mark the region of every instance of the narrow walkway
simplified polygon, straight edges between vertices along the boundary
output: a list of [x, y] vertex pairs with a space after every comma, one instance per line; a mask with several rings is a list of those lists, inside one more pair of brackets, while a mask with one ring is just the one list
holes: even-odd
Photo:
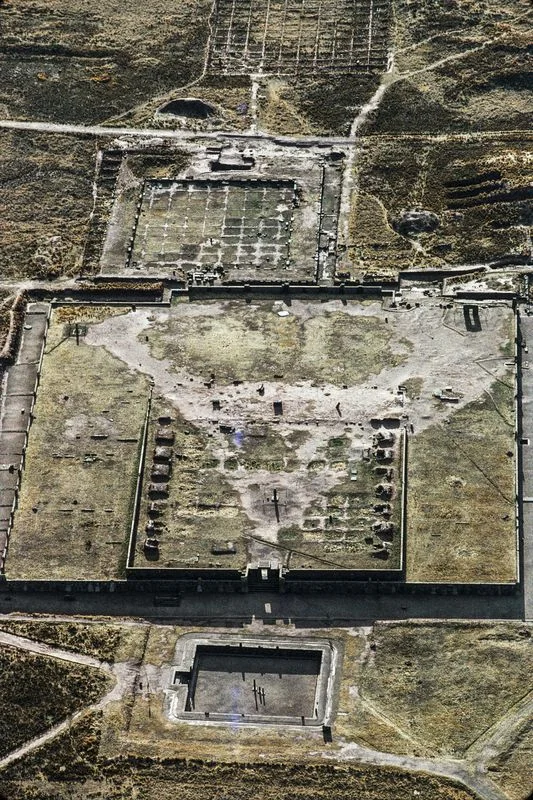
[[[522, 351], [521, 355], [522, 367], [522, 399], [521, 403], [522, 419], [522, 443], [518, 442], [518, 446], [521, 450], [523, 471], [522, 488], [523, 553], [522, 573], [524, 600], [524, 619], [533, 621], [533, 317], [522, 313], [519, 318], [522, 337]], [[531, 353], [527, 352], [532, 348]]]
[[473, 766], [462, 760], [442, 759], [433, 759], [411, 756], [399, 755], [377, 751], [356, 744], [350, 743], [345, 745], [340, 752], [333, 752], [325, 758], [340, 760], [344, 762], [351, 761], [378, 766], [390, 766], [417, 772], [422, 772], [440, 777], [445, 777], [461, 783], [466, 787], [477, 794], [482, 800], [508, 800], [507, 796], [487, 777], [481, 771], [477, 771]]
[[25, 314], [21, 342], [16, 363], [9, 367], [3, 387], [0, 415], [0, 569], [3, 569], [24, 457], [36, 394], [42, 355], [48, 324], [49, 305], [45, 303], [30, 303]]
[[66, 650], [38, 641], [30, 639], [4, 631], [0, 630], [0, 645], [17, 648], [40, 655], [104, 670], [108, 673], [112, 671], [109, 663], [99, 660], [95, 658], [78, 652]]
[[481, 735], [469, 748], [466, 754], [471, 761], [485, 765], [499, 754], [507, 749], [509, 745], [516, 741], [520, 731], [533, 719], [533, 690], [519, 701]]

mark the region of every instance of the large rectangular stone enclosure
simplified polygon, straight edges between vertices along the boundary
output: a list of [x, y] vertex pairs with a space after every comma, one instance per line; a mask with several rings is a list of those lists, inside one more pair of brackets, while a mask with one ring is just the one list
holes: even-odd
[[289, 258], [289, 245], [293, 211], [297, 187], [294, 181], [286, 180], [233, 179], [145, 181], [142, 189], [140, 212], [136, 227], [132, 262], [147, 268], [159, 270], [165, 265], [172, 265], [177, 269], [195, 269], [204, 266], [214, 266], [215, 271], [230, 267], [278, 267]]
[[171, 719], [211, 722], [318, 725], [323, 724], [330, 713], [331, 693], [328, 687], [334, 676], [337, 653], [329, 644], [315, 640], [311, 641], [227, 637], [207, 635], [200, 637], [194, 635], [182, 637], [177, 647], [175, 664], [171, 667], [169, 685], [167, 692], [167, 713]]

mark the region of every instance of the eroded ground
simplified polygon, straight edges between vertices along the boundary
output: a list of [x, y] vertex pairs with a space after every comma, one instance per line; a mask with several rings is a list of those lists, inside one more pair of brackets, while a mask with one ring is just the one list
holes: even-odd
[[[386, 566], [399, 565], [402, 429], [408, 423], [409, 459], [408, 569], [421, 581], [448, 552], [447, 572], [433, 576], [437, 580], [483, 580], [489, 573], [505, 582], [515, 575], [513, 406], [514, 375], [507, 365], [514, 351], [513, 315], [507, 306], [477, 307], [479, 327], [473, 330], [462, 304], [447, 308], [420, 295], [419, 305], [391, 306], [378, 301], [354, 302], [257, 301], [242, 305], [235, 301], [180, 302], [168, 311], [141, 311], [113, 317], [89, 330], [87, 343], [107, 347], [116, 356], [153, 377], [157, 397], [149, 441], [149, 453], [155, 448], [156, 419], [170, 400], [174, 415], [174, 458], [162, 524], [160, 565], [231, 565], [272, 556], [292, 567], [323, 564], [367, 569], [383, 558], [379, 520], [393, 523]], [[487, 558], [483, 526], [475, 521], [476, 500], [483, 496], [482, 508], [490, 508], [502, 558]], [[445, 518], [454, 522], [428, 547], [427, 503], [431, 492]], [[465, 463], [460, 470], [450, 433], [466, 427]], [[376, 444], [380, 428], [390, 437], [390, 455], [378, 464]], [[209, 554], [213, 544], [235, 543], [237, 553]], [[457, 515], [468, 513], [471, 525], [463, 525], [460, 543], [455, 537]], [[434, 395], [451, 387], [452, 401]], [[140, 527], [149, 522], [147, 497]], [[418, 456], [429, 446], [433, 462]], [[152, 461], [148, 458], [144, 482], [149, 482]], [[391, 499], [382, 500], [378, 491], [387, 492], [390, 484]], [[388, 432], [378, 420], [392, 418]], [[483, 416], [483, 439], [475, 413]], [[420, 473], [420, 462], [430, 474]]]
[[[416, 302], [326, 300], [178, 301], [166, 309], [58, 308], [52, 315], [8, 558], [9, 577], [42, 577], [51, 567], [57, 576], [93, 579], [116, 576], [124, 568], [146, 413], [153, 384], [131, 567], [245, 567], [249, 562], [273, 561], [292, 568], [401, 569], [403, 528], [407, 525], [407, 578], [424, 582], [512, 582], [516, 576], [514, 497], [514, 317], [509, 305], [442, 304], [420, 293]], [[408, 488], [406, 520], [401, 516], [406, 436]]]
[[367, 137], [361, 141], [356, 160], [356, 189], [351, 210], [349, 247], [345, 261], [352, 277], [376, 276], [380, 278], [393, 277], [401, 270], [435, 268], [441, 269], [490, 264], [494, 267], [505, 264], [526, 264], [530, 255], [531, 195], [531, 155], [527, 139], [509, 134], [498, 138], [487, 136], [476, 140], [432, 138], [415, 135], [409, 138]]
[[[381, 408], [374, 403], [373, 390], [367, 388], [372, 376], [406, 361], [408, 346], [380, 316], [379, 304], [357, 305], [267, 302], [179, 303], [168, 312], [137, 312], [93, 328], [87, 341], [104, 347], [155, 378], [155, 390], [174, 406], [172, 472], [167, 481], [161, 523], [161, 556], [153, 563], [142, 554], [142, 530], [148, 523], [149, 497], [143, 494], [136, 566], [242, 566], [248, 561], [272, 557], [289, 565], [322, 565], [358, 568], [400, 565], [400, 531], [399, 518], [401, 433], [398, 422], [389, 436], [384, 464], [378, 464], [376, 446], [380, 423], [369, 418], [400, 407], [391, 390], [384, 392]], [[165, 408], [155, 397], [144, 483], [149, 487], [159, 416]], [[391, 487], [384, 516], [373, 511], [381, 499], [375, 488], [382, 479]], [[383, 537], [373, 533], [372, 525], [380, 526], [380, 519], [387, 528]], [[237, 552], [222, 552], [229, 541], [235, 545]]]

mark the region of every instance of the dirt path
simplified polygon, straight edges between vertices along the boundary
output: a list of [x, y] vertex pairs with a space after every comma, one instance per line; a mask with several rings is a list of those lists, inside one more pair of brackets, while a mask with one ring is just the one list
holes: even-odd
[[516, 739], [521, 728], [533, 718], [533, 691], [531, 691], [507, 711], [505, 715], [499, 719], [490, 727], [470, 746], [466, 752], [468, 759], [478, 764], [486, 765], [500, 753], [504, 751]]
[[[296, 137], [258, 132], [252, 134], [248, 132], [222, 131], [197, 133], [192, 131], [142, 128], [123, 128], [98, 125], [91, 126], [6, 119], [0, 119], [0, 129], [24, 130], [63, 135], [67, 134], [98, 137], [107, 136], [112, 138], [129, 137], [137, 137], [158, 139], [193, 140], [203, 140], [210, 139], [219, 140], [230, 139], [271, 142], [275, 144], [313, 147], [347, 146], [356, 142], [352, 137], [337, 136], [333, 137], [313, 135]], [[424, 141], [471, 141], [473, 134], [454, 132], [441, 134], [423, 134]], [[476, 140], [508, 138], [514, 134], [512, 130], [488, 130], [476, 132]], [[420, 140], [420, 133], [403, 133], [395, 136], [396, 140]], [[390, 139], [389, 134], [373, 134], [373, 139]], [[20, 287], [20, 281], [13, 284]]]
[[[451, 54], [416, 70], [396, 74], [396, 80], [401, 80], [415, 76], [438, 68], [447, 63], [462, 59], [472, 54], [483, 50], [487, 47], [500, 41], [510, 36], [507, 28], [502, 34], [487, 39], [476, 46], [461, 52]], [[529, 8], [528, 10], [514, 17], [507, 21], [507, 26], [532, 16], [532, 12]]]
[[[128, 627], [143, 626], [145, 627], [151, 625], [152, 623], [143, 618], [119, 617], [104, 617], [84, 616], [81, 614], [75, 614], [75, 621], [78, 623], [100, 626], [103, 624], [118, 625]], [[30, 613], [10, 613], [8, 614], [0, 614], [0, 621], [27, 622], [48, 622], [71, 623], [73, 618], [70, 614], [40, 614], [36, 616]]]
[[110, 672], [110, 665], [93, 657], [79, 653], [66, 650], [49, 645], [45, 643], [33, 640], [3, 631], [0, 631], [0, 645], [21, 649], [40, 655], [104, 670]]
[[483, 800], [508, 800], [507, 796], [488, 778], [474, 766], [469, 765], [466, 761], [446, 759], [432, 759], [419, 757], [398, 755], [377, 751], [350, 743], [342, 746], [341, 750], [324, 756], [329, 759], [335, 759], [379, 766], [390, 766], [412, 771], [422, 772], [440, 777], [445, 777], [459, 782], [475, 793]]
[[208, 18], [208, 35], [205, 46], [204, 59], [201, 71], [196, 78], [181, 86], [177, 87], [158, 96], [153, 96], [147, 101], [129, 108], [120, 114], [107, 118], [106, 123], [109, 124], [125, 118], [129, 118], [133, 114], [137, 114], [146, 109], [153, 108], [154, 104], [159, 107], [174, 99], [177, 95], [186, 93], [187, 90], [201, 83], [207, 74], [211, 44], [211, 40], [214, 33], [213, 26], [213, 22], [216, 12], [216, 4], [217, 0], [212, 0], [211, 9]]
[[250, 133], [231, 131], [221, 131], [197, 133], [193, 131], [166, 129], [134, 128], [111, 127], [100, 125], [87, 126], [70, 124], [38, 122], [14, 120], [0, 120], [0, 128], [19, 130], [39, 131], [46, 133], [91, 135], [96, 137], [107, 136], [114, 138], [125, 137], [137, 137], [159, 139], [190, 140], [223, 139], [257, 140], [281, 144], [301, 146], [341, 146], [352, 141], [350, 137], [292, 136], [285, 136], [260, 132]]
[[0, 759], [0, 769], [21, 758], [47, 742], [66, 730], [76, 721], [91, 712], [98, 711], [106, 707], [109, 703], [119, 700], [126, 694], [131, 692], [140, 667], [132, 662], [122, 662], [111, 664], [77, 652], [72, 652], [51, 646], [44, 643], [0, 631], [0, 646], [13, 647], [44, 656], [99, 669], [114, 678], [115, 682], [112, 688], [98, 701], [74, 713], [36, 738], [30, 740], [7, 755]]
[[[458, 781], [479, 796], [483, 800], [507, 800], [506, 795], [491, 781], [486, 772], [489, 761], [506, 747], [521, 726], [533, 713], [533, 693], [529, 693], [511, 708], [508, 713], [484, 733], [467, 751], [468, 759], [435, 758], [401, 755], [379, 751], [353, 743], [342, 743], [337, 750], [321, 755], [327, 759], [381, 766], [390, 766], [410, 771], [421, 772]], [[0, 769], [23, 757], [68, 729], [71, 725], [88, 713], [104, 709], [109, 703], [119, 700], [132, 691], [135, 682], [139, 675], [140, 665], [132, 661], [110, 664], [84, 654], [69, 651], [0, 630], [0, 645], [17, 648], [45, 656], [100, 669], [114, 678], [115, 682], [110, 691], [97, 702], [82, 709], [0, 759]], [[160, 669], [150, 672], [150, 683], [157, 684], [160, 677]], [[52, 615], [38, 620], [60, 621], [72, 619], [59, 615]], [[24, 621], [35, 620], [30, 615], [13, 615], [8, 619]], [[145, 627], [147, 622], [130, 620], [125, 624]], [[391, 724], [387, 717], [381, 720]]]
[[[38, 748], [66, 730], [74, 723], [89, 713], [101, 710], [110, 703], [120, 699], [131, 690], [137, 675], [137, 670], [131, 665], [124, 663], [113, 665], [110, 671], [116, 679], [114, 687], [102, 698], [97, 702], [86, 707], [69, 716], [66, 720], [52, 727], [39, 736], [27, 742], [4, 757], [0, 759], [0, 770]], [[83, 663], [81, 657], [76, 663]]]
[[408, 742], [412, 746], [420, 750], [427, 750], [424, 744], [412, 737], [394, 722], [385, 714], [380, 710], [367, 698], [361, 694], [359, 695], [362, 707], [382, 723], [392, 729], [401, 738]]

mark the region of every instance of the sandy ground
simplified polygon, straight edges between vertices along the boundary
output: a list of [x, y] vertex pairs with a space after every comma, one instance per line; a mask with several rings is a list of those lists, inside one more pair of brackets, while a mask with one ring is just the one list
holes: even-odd
[[[294, 300], [288, 312], [304, 319], [327, 310], [387, 319], [392, 328], [391, 347], [406, 359], [401, 366], [385, 369], [360, 385], [346, 389], [327, 383], [316, 387], [305, 381], [295, 385], [284, 379], [283, 384], [264, 382], [266, 404], [283, 395], [284, 418], [294, 421], [323, 421], [340, 425], [362, 425], [359, 434], [361, 447], [370, 444], [371, 434], [370, 418], [405, 414], [418, 432], [477, 398], [505, 373], [505, 362], [513, 359], [503, 355], [499, 348], [507, 340], [501, 329], [512, 314], [507, 306], [481, 307], [482, 331], [466, 334], [460, 309], [443, 309], [433, 300], [415, 308], [386, 311], [380, 303], [344, 306], [339, 300], [317, 305]], [[131, 367], [153, 378], [156, 389], [178, 408], [185, 418], [202, 426], [212, 419], [212, 394], [203, 383], [209, 376], [189, 374], [186, 370], [177, 370], [169, 360], [160, 360], [153, 357], [146, 339], [152, 327], [165, 325], [171, 313], [193, 318], [223, 313], [223, 307], [184, 304], [170, 310], [141, 309], [124, 315], [112, 317], [89, 329], [86, 339], [87, 344], [104, 347]], [[258, 380], [224, 388], [224, 417], [236, 419], [250, 413], [257, 398]], [[411, 401], [398, 393], [398, 387], [414, 376], [424, 381], [419, 399]], [[447, 386], [462, 394], [459, 402], [452, 405], [436, 405], [432, 393]], [[342, 423], [338, 417], [336, 404], [341, 403]]]
[[[454, 410], [481, 396], [505, 370], [506, 358], [500, 350], [511, 330], [512, 311], [506, 305], [479, 307], [481, 331], [467, 333], [461, 304], [445, 309], [435, 299], [416, 294], [407, 306], [390, 309], [381, 302], [348, 303], [338, 300], [317, 304], [294, 300], [288, 308], [267, 300], [261, 307], [275, 315], [297, 316], [302, 323], [331, 312], [374, 318], [390, 326], [389, 348], [400, 363], [346, 388], [326, 382], [292, 381], [288, 375], [281, 381], [253, 380], [211, 388], [207, 386], [210, 365], [217, 362], [216, 346], [238, 348], [246, 343], [232, 341], [232, 328], [228, 328], [228, 346], [209, 330], [226, 331], [221, 315], [235, 314], [224, 302], [181, 304], [166, 310], [144, 309], [113, 317], [90, 327], [85, 341], [90, 345], [104, 347], [132, 368], [154, 379], [155, 390], [173, 404], [183, 416], [210, 436], [212, 453], [221, 459], [229, 456], [227, 439], [219, 432], [219, 423], [242, 425], [265, 422], [283, 437], [298, 429], [312, 434], [291, 452], [303, 466], [297, 473], [248, 469], [226, 470], [224, 474], [240, 495], [244, 510], [256, 526], [257, 537], [275, 544], [280, 526], [267, 502], [266, 491], [283, 490], [290, 486], [290, 496], [283, 508], [283, 525], [302, 525], [306, 510], [316, 497], [339, 482], [339, 472], [326, 466], [318, 475], [305, 470], [307, 464], [322, 453], [331, 437], [347, 434], [351, 442], [348, 459], [359, 460], [364, 448], [371, 446], [375, 428], [370, 422], [371, 418], [398, 417], [416, 433], [437, 421], [441, 422]], [[172, 314], [190, 321], [191, 331], [202, 330], [193, 346], [206, 355], [206, 374], [193, 374], [168, 359], [153, 357], [151, 337], [171, 337], [167, 327]], [[433, 396], [434, 391], [451, 386], [461, 397], [456, 404], [439, 403]], [[422, 380], [420, 392], [411, 399], [397, 389], [412, 377]], [[283, 417], [274, 421], [272, 405], [275, 399], [283, 402]], [[213, 413], [212, 397], [223, 397], [223, 409]], [[263, 544], [256, 544], [257, 558], [266, 556]], [[249, 337], [261, 339], [261, 332], [251, 331]], [[264, 395], [258, 398], [259, 383], [264, 385]], [[341, 362], [343, 342], [339, 342], [339, 354]], [[179, 355], [180, 341], [174, 342]]]

